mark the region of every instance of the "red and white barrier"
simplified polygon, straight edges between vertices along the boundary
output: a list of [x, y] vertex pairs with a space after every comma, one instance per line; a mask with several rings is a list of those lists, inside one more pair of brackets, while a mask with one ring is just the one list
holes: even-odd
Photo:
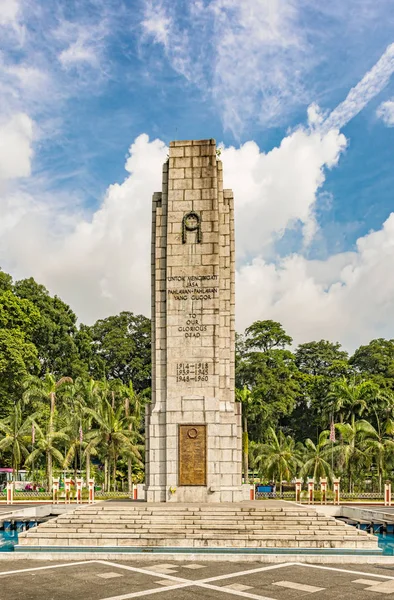
[[53, 497], [52, 500], [53, 504], [58, 504], [59, 502], [59, 491], [60, 479], [58, 478], [52, 478], [52, 493]]
[[334, 501], [334, 505], [339, 505], [340, 503], [340, 478], [335, 478], [333, 481]]
[[386, 481], [385, 483], [384, 496], [384, 505], [387, 506], [391, 506], [391, 483], [390, 481]]
[[295, 482], [295, 488], [296, 500], [294, 500], [298, 503], [300, 503], [301, 499], [302, 479], [296, 479]]
[[6, 491], [7, 505], [11, 505], [13, 504], [14, 486], [14, 482], [10, 481], [8, 481], [6, 487]]
[[65, 504], [70, 504], [71, 502], [71, 478], [66, 478], [64, 479], [65, 493]]
[[321, 478], [320, 480], [321, 500], [321, 504], [327, 504], [327, 479], [325, 478]]
[[307, 484], [308, 486], [308, 503], [310, 504], [314, 504], [314, 479], [312, 478], [308, 478]]
[[94, 501], [95, 491], [94, 485], [95, 483], [94, 479], [89, 479], [88, 482], [88, 488], [89, 492], [88, 499], [89, 504], [93, 504], [95, 500]]
[[82, 491], [83, 479], [81, 478], [76, 478], [76, 500], [77, 504], [81, 504], [82, 502]]

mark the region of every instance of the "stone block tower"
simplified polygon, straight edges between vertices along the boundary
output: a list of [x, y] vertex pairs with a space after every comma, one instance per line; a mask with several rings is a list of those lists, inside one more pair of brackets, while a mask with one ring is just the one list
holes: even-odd
[[235, 339], [234, 316], [235, 303], [234, 228], [233, 195], [232, 190], [223, 190], [222, 164], [217, 158], [215, 140], [171, 141], [168, 161], [163, 165], [163, 190], [153, 195], [152, 242], [152, 402], [146, 413], [146, 480], [147, 500], [153, 502], [208, 502], [241, 501], [244, 493], [241, 483], [241, 423], [240, 404], [234, 402], [234, 361]]

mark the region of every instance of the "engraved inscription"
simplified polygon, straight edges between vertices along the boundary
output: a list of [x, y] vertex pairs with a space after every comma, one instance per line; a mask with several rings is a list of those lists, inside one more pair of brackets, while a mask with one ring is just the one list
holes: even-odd
[[182, 363], [177, 363], [177, 367], [176, 382], [207, 382], [209, 374], [209, 367], [208, 362], [197, 362], [195, 363], [186, 362]]
[[206, 425], [179, 425], [179, 486], [202, 486], [206, 485]]
[[201, 335], [201, 333], [205, 333], [207, 330], [207, 326], [201, 323], [201, 319], [197, 319], [197, 315], [194, 313], [189, 313], [185, 322], [185, 326], [179, 326], [178, 331], [183, 334], [185, 338], [192, 338], [190, 337], [199, 338]]
[[[171, 276], [167, 277], [167, 282], [170, 283], [174, 282], [179, 284], [180, 287], [168, 288], [168, 296], [176, 300], [186, 300], [190, 298], [193, 300], [208, 300], [215, 299], [218, 292], [217, 281], [219, 280], [217, 275], [193, 275], [189, 276]], [[208, 285], [203, 285], [203, 282], [208, 282]], [[214, 283], [210, 285], [209, 282], [213, 282]]]

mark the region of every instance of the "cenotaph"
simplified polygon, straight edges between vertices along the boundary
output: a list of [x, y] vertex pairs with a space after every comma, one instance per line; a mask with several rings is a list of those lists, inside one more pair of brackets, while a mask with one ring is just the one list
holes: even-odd
[[243, 500], [245, 493], [241, 477], [241, 406], [234, 399], [234, 378], [235, 336], [234, 319], [235, 297], [234, 290], [235, 272], [233, 192], [223, 189], [222, 162], [218, 160], [215, 140], [171, 141], [168, 161], [164, 164], [162, 191], [153, 195], [152, 244], [152, 402], [146, 413], [146, 489], [148, 502], [234, 502]]

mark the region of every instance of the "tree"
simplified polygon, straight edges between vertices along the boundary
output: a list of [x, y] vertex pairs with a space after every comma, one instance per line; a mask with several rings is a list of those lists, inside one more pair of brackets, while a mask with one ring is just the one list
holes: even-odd
[[394, 390], [394, 340], [388, 340], [381, 338], [372, 340], [369, 344], [359, 347], [349, 361], [359, 373], [366, 374], [377, 383], [383, 387], [387, 386]]
[[45, 401], [49, 401], [49, 405], [50, 409], [48, 422], [44, 424], [47, 430], [39, 428], [39, 432], [40, 436], [37, 449], [32, 460], [41, 453], [45, 451], [48, 485], [48, 489], [50, 489], [52, 478], [52, 459], [54, 458], [59, 462], [61, 454], [56, 447], [56, 442], [61, 439], [68, 440], [65, 428], [59, 432], [55, 432], [55, 413], [56, 395], [59, 389], [73, 382], [70, 377], [63, 377], [57, 381], [51, 372], [46, 374], [43, 380], [36, 377], [30, 377], [25, 380], [25, 390], [24, 397], [27, 402], [32, 400]]
[[0, 418], [6, 416], [12, 409], [13, 400], [20, 398], [23, 391], [23, 382], [26, 377], [31, 374], [37, 373], [40, 367], [37, 355], [37, 351], [33, 343], [26, 341], [24, 333], [19, 330], [0, 329]]
[[248, 419], [250, 415], [257, 411], [257, 403], [253, 402], [252, 392], [245, 386], [241, 389], [236, 389], [236, 400], [240, 402], [242, 406], [242, 455], [244, 479], [244, 483], [249, 483], [249, 469], [248, 464], [249, 448]]
[[292, 343], [292, 338], [286, 334], [280, 323], [270, 320], [266, 320], [262, 321], [257, 321], [245, 330], [245, 348], [248, 350], [259, 350], [263, 352], [267, 352], [275, 348], [283, 349]]
[[334, 381], [350, 375], [352, 371], [347, 359], [347, 353], [342, 350], [339, 343], [334, 343], [324, 340], [299, 345], [295, 352], [295, 363], [298, 370], [298, 380], [300, 385], [301, 393], [297, 398], [296, 407], [291, 417], [293, 424], [293, 430], [298, 436], [302, 432], [308, 437], [318, 443], [319, 430], [327, 428], [330, 417], [331, 406], [329, 396], [330, 387]]
[[[143, 410], [148, 399], [142, 392], [138, 394], [135, 391], [131, 380], [128, 386], [123, 386], [123, 390], [125, 407], [125, 416], [129, 423], [128, 427], [130, 432], [134, 431], [137, 432], [141, 424], [141, 420], [143, 415]], [[130, 455], [127, 462], [128, 464], [128, 490], [130, 494], [132, 491], [132, 458]]]
[[26, 459], [29, 454], [28, 444], [31, 439], [31, 428], [34, 415], [27, 417], [23, 414], [22, 407], [22, 401], [14, 402], [13, 409], [7, 418], [0, 422], [0, 431], [2, 435], [0, 442], [0, 451], [11, 454], [11, 461], [13, 472], [13, 480], [15, 481], [23, 459]]
[[332, 468], [330, 464], [330, 456], [332, 449], [330, 440], [329, 439], [329, 431], [324, 431], [320, 433], [318, 443], [316, 444], [310, 439], [306, 439], [305, 444], [305, 450], [304, 463], [300, 473], [301, 477], [312, 476], [315, 481], [321, 478], [325, 478], [332, 479], [333, 475]]
[[263, 465], [263, 469], [269, 478], [275, 480], [279, 479], [280, 489], [282, 495], [282, 483], [284, 478], [288, 481], [294, 476], [301, 463], [300, 453], [296, 446], [294, 439], [290, 436], [287, 436], [281, 431], [277, 434], [271, 426], [267, 431], [266, 442], [261, 447], [261, 454], [257, 461]]
[[134, 315], [130, 312], [123, 312], [118, 315], [97, 321], [90, 329], [93, 342], [94, 354], [92, 361], [93, 376], [97, 378], [118, 379], [126, 386], [131, 380], [137, 393], [146, 388], [151, 386], [151, 321], [142, 315]]
[[349, 383], [344, 377], [340, 380], [334, 381], [329, 392], [329, 397], [330, 403], [327, 408], [331, 415], [339, 415], [343, 418], [350, 418], [352, 427], [354, 425], [356, 416], [359, 416], [366, 412], [378, 395], [379, 391], [377, 385], [370, 381], [362, 381], [358, 383], [354, 377]]
[[362, 446], [366, 453], [366, 455], [372, 457], [376, 465], [377, 469], [380, 494], [382, 491], [382, 481], [384, 474], [386, 465], [392, 457], [394, 450], [394, 440], [387, 436], [385, 431], [376, 414], [377, 425], [376, 429], [371, 423], [364, 421], [364, 425], [361, 432]]
[[11, 276], [0, 269], [0, 293], [4, 292], [5, 291], [12, 291], [13, 284], [13, 280]]
[[45, 457], [46, 467], [47, 490], [51, 490], [53, 473], [53, 464], [56, 463], [61, 467], [64, 462], [64, 457], [57, 446], [62, 442], [65, 443], [69, 439], [67, 427], [56, 430], [56, 425], [49, 420], [44, 420], [44, 425], [41, 427], [38, 423], [39, 417], [34, 421], [36, 441], [35, 442], [35, 447], [26, 459], [26, 467], [34, 464], [41, 457]]
[[136, 441], [138, 433], [129, 430], [129, 422], [124, 413], [124, 408], [121, 404], [116, 410], [108, 400], [104, 397], [100, 401], [97, 409], [86, 408], [86, 413], [91, 415], [93, 423], [97, 426], [90, 430], [86, 435], [87, 444], [85, 452], [94, 453], [98, 453], [100, 449], [104, 457], [105, 475], [105, 487], [108, 492], [111, 486], [111, 466], [112, 468], [112, 478], [115, 491], [116, 489], [116, 472], [117, 462], [120, 455], [130, 456], [134, 460], [141, 463], [139, 450]]
[[333, 450], [338, 464], [343, 464], [347, 473], [349, 489], [348, 487], [349, 494], [353, 492], [353, 484], [354, 474], [368, 461], [368, 456], [365, 452], [365, 447], [362, 443], [363, 437], [369, 432], [369, 423], [364, 420], [355, 421], [353, 418], [351, 423], [336, 423], [335, 426], [340, 435], [340, 441], [336, 443]]
[[51, 297], [48, 291], [43, 285], [37, 284], [33, 278], [15, 282], [14, 293], [19, 298], [28, 300], [40, 311], [40, 317], [37, 321], [32, 340], [37, 349], [41, 365], [41, 373], [42, 377], [47, 371], [53, 373], [55, 377], [60, 378], [66, 373], [74, 377], [88, 372], [88, 366], [83, 364], [80, 358], [75, 338], [77, 333], [76, 316], [68, 305], [56, 296]]

